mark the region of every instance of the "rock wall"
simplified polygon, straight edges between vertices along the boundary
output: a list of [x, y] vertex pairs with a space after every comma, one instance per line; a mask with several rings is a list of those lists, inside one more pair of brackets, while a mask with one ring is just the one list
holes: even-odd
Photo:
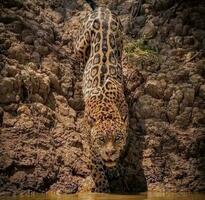
[[[53, 191], [65, 193], [73, 193], [77, 191], [80, 184], [89, 173], [82, 147], [81, 123], [84, 109], [81, 88], [83, 68], [73, 54], [73, 42], [81, 21], [90, 9], [83, 1], [59, 0], [52, 1], [28, 0], [1, 0], [0, 6], [0, 129], [0, 195], [34, 192], [40, 192]], [[130, 112], [130, 128], [127, 146], [119, 164], [119, 171], [110, 174], [111, 188], [113, 192], [135, 192], [148, 190], [163, 191], [205, 191], [205, 40], [205, 3], [200, 1], [148, 0], [131, 1], [123, 0], [119, 1], [108, 1], [108, 6], [121, 17], [125, 29], [124, 66], [124, 73], [127, 87], [126, 94]]]

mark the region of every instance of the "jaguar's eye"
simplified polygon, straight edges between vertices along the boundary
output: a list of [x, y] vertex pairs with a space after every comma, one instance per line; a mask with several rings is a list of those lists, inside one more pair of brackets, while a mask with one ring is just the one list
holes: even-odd
[[100, 143], [105, 143], [105, 138], [102, 136], [98, 138], [98, 139]]
[[123, 138], [122, 134], [117, 134], [115, 138], [115, 142], [118, 142], [123, 139]]

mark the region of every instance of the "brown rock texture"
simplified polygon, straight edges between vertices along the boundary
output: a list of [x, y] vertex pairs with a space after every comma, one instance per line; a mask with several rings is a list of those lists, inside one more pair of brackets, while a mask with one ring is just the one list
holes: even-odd
[[[80, 23], [90, 8], [84, 1], [58, 0], [23, 0], [1, 0], [0, 5], [0, 195], [53, 191], [63, 193], [75, 193], [82, 182], [90, 173], [86, 163], [87, 156], [83, 154], [81, 125], [84, 107], [81, 89], [81, 84], [83, 68], [73, 54], [75, 36], [78, 31]], [[126, 148], [119, 162], [118, 170], [109, 172], [111, 188], [112, 192], [135, 192], [148, 190], [163, 191], [205, 191], [205, 185], [205, 20], [205, 3], [201, 1], [147, 0], [125, 0], [121, 1], [108, 1], [108, 6], [121, 17], [125, 32], [125, 42], [123, 62], [127, 90], [126, 94], [130, 112], [130, 130]]]

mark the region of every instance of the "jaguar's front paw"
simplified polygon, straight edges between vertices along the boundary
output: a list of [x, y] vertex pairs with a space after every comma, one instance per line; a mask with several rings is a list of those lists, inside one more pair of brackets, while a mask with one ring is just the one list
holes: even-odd
[[95, 189], [95, 184], [92, 177], [90, 176], [87, 177], [83, 180], [79, 189], [78, 188], [78, 192], [92, 192], [93, 190], [94, 187]]

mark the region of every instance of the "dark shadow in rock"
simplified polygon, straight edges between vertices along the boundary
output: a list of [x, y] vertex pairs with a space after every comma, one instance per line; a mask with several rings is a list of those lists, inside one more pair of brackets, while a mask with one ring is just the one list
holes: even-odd
[[[147, 191], [147, 185], [142, 164], [143, 154], [142, 156], [143, 151], [144, 135], [144, 133], [139, 122], [135, 121], [131, 122], [132, 116], [131, 108], [132, 104], [131, 102], [128, 102], [130, 113], [130, 126], [128, 132], [128, 134], [127, 143], [119, 161], [117, 168], [117, 171], [109, 173], [108, 175], [110, 184], [111, 192], [111, 193], [128, 194], [133, 194], [141, 192]], [[133, 127], [131, 123], [136, 124]]]
[[14, 7], [21, 8], [23, 5], [22, 1], [16, 0], [2, 0], [2, 4], [6, 7], [10, 8]]
[[205, 134], [203, 131], [202, 134], [197, 137], [195, 145], [196, 145], [196, 150], [195, 154], [199, 157], [197, 157], [198, 162], [197, 171], [199, 174], [198, 178], [200, 179], [199, 186], [198, 184], [197, 190], [201, 192], [201, 191], [205, 191]]

